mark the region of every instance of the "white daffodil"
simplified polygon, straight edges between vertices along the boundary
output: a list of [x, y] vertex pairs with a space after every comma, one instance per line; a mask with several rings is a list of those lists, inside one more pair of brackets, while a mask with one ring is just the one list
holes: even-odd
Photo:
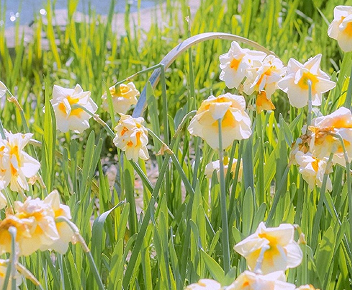
[[346, 166], [346, 162], [344, 158], [344, 152], [343, 147], [338, 135], [342, 138], [349, 162], [352, 160], [352, 115], [350, 110], [344, 107], [341, 107], [330, 115], [319, 117], [312, 120], [311, 126], [308, 127], [311, 132], [310, 150], [314, 156], [320, 159], [329, 158], [330, 154], [334, 151], [333, 163], [337, 163], [343, 166]]
[[282, 224], [278, 227], [274, 228], [266, 228], [265, 224], [261, 221], [255, 233], [251, 235], [239, 243], [235, 245], [234, 249], [241, 255], [246, 258], [249, 269], [264, 274], [266, 274], [277, 271], [284, 271], [287, 269], [296, 267], [301, 263], [303, 255], [298, 243], [294, 241], [294, 227], [289, 224]]
[[56, 223], [56, 227], [59, 237], [58, 239], [52, 241], [52, 242], [49, 246], [45, 245], [39, 249], [43, 251], [48, 249], [53, 250], [62, 254], [66, 253], [68, 248], [69, 242], [75, 242], [74, 234], [70, 226], [65, 222], [61, 221], [57, 221], [58, 218], [63, 217], [67, 219], [67, 220], [71, 220], [71, 215], [70, 208], [66, 205], [60, 204], [60, 198], [58, 190], [54, 190], [45, 198], [43, 202], [49, 206], [52, 209], [54, 217]]
[[262, 61], [266, 55], [264, 52], [257, 51], [253, 51], [248, 49], [242, 49], [237, 42], [233, 41], [230, 50], [226, 53], [220, 56], [220, 66], [221, 70], [220, 76], [220, 80], [223, 80], [228, 88], [238, 88], [241, 83], [245, 77], [247, 73], [247, 69], [251, 67], [254, 61]]
[[[211, 178], [213, 174], [214, 171], [216, 171], [218, 179], [220, 178], [220, 160], [216, 160], [207, 164], [205, 168], [205, 174], [207, 178]], [[238, 160], [237, 159], [233, 159], [233, 162], [231, 168], [231, 172], [234, 176], [236, 169]], [[228, 165], [229, 161], [228, 157], [225, 157], [223, 163], [224, 161], [224, 172], [225, 176], [226, 176], [228, 169]], [[243, 168], [242, 162], [241, 162], [239, 170], [238, 178], [239, 182], [242, 178], [242, 174]]]
[[134, 118], [128, 115], [121, 114], [121, 118], [119, 121], [117, 126], [115, 127], [116, 135], [113, 141], [116, 147], [122, 149], [120, 150], [125, 151], [126, 157], [129, 160], [133, 160], [138, 163], [138, 158], [145, 160], [149, 159], [149, 156], [147, 148], [148, 140], [148, 132], [146, 128], [141, 124], [145, 121], [142, 117]]
[[[298, 151], [295, 155], [295, 159], [299, 167], [299, 171], [302, 175], [303, 179], [307, 182], [310, 189], [312, 189], [316, 186], [321, 187], [323, 180], [324, 175], [326, 170], [328, 158], [325, 158], [321, 160], [316, 158], [310, 153], [305, 153]], [[332, 190], [332, 182], [328, 176], [326, 187], [327, 190], [330, 191]]]
[[[114, 111], [120, 114], [125, 114], [131, 106], [137, 103], [137, 98], [140, 94], [140, 93], [136, 88], [133, 82], [131, 82], [126, 85], [127, 84], [121, 84], [120, 83], [119, 88], [115, 88], [115, 86], [110, 87], [109, 89], [112, 99], [112, 100]], [[102, 101], [102, 106], [104, 110], [109, 111], [109, 106], [107, 97], [107, 93], [105, 92], [102, 97], [103, 103]]]
[[4, 83], [0, 81], [0, 98], [6, 95], [7, 89], [7, 88]]
[[0, 222], [0, 253], [11, 252], [11, 237], [8, 230], [11, 226], [17, 229], [16, 240], [19, 256], [28, 256], [38, 250], [55, 250], [62, 254], [66, 253], [69, 241], [75, 241], [73, 235], [73, 231], [64, 226], [64, 222], [55, 220], [60, 217], [71, 218], [70, 209], [66, 206], [60, 204], [58, 192], [54, 191], [43, 200], [38, 198], [34, 199], [28, 197], [24, 202], [16, 201], [14, 204], [14, 213], [7, 211], [5, 219]]
[[190, 285], [185, 288], [185, 290], [220, 290], [222, 289], [220, 283], [217, 282], [217, 281], [209, 279], [202, 279], [197, 283], [195, 283]]
[[11, 190], [19, 192], [29, 189], [27, 179], [34, 177], [37, 173], [40, 167], [40, 163], [35, 159], [22, 150], [27, 144], [33, 135], [29, 133], [25, 134], [18, 133], [14, 134], [6, 132], [6, 139], [0, 139], [0, 189], [3, 189], [9, 185]]
[[283, 271], [279, 271], [275, 272], [265, 275], [260, 275], [249, 271], [245, 271], [229, 286], [225, 290], [295, 290], [295, 284], [287, 283], [285, 275]]
[[288, 63], [286, 76], [277, 83], [280, 89], [287, 93], [291, 105], [298, 108], [302, 108], [308, 104], [309, 90], [309, 80], [311, 83], [312, 105], [316, 106], [320, 106], [322, 101], [322, 93], [329, 91], [335, 87], [335, 82], [331, 81], [329, 76], [320, 69], [320, 64], [322, 55], [320, 53], [303, 64], [292, 58], [290, 59]]
[[334, 19], [329, 26], [328, 31], [328, 35], [332, 38], [337, 40], [339, 45], [344, 52], [352, 51], [352, 6], [336, 6], [334, 10]]
[[276, 90], [278, 87], [278, 81], [280, 81], [285, 73], [286, 69], [280, 59], [279, 59], [272, 55], [268, 55], [262, 62], [257, 62], [252, 68], [247, 70], [247, 78], [244, 84], [244, 91], [247, 95], [251, 95], [255, 91], [261, 92], [265, 90], [266, 98], [270, 100], [271, 96]]
[[205, 140], [213, 149], [219, 149], [219, 135], [218, 120], [221, 120], [222, 140], [222, 146], [224, 150], [232, 144], [234, 140], [240, 140], [249, 138], [252, 133], [251, 128], [251, 121], [248, 115], [245, 111], [246, 104], [243, 96], [234, 95], [229, 93], [217, 97], [211, 96], [203, 101], [195, 116], [191, 120], [188, 130], [192, 135], [198, 136]]
[[65, 88], [55, 85], [53, 89], [53, 99], [50, 101], [53, 107], [56, 117], [57, 129], [64, 133], [70, 130], [80, 133], [89, 127], [89, 120], [92, 116], [81, 108], [75, 108], [74, 105], [79, 105], [83, 107], [87, 110], [92, 113], [96, 112], [98, 108], [90, 96], [92, 92], [86, 91], [85, 93], [78, 83], [74, 89]]

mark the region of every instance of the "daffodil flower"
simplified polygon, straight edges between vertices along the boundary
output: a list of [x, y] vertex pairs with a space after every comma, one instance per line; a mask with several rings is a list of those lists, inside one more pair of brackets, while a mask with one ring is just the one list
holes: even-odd
[[245, 111], [246, 104], [243, 96], [234, 95], [229, 93], [217, 97], [211, 96], [203, 101], [195, 116], [191, 120], [188, 130], [192, 135], [198, 136], [205, 140], [213, 149], [219, 149], [219, 136], [218, 121], [221, 120], [222, 138], [222, 146], [224, 150], [232, 144], [234, 140], [240, 140], [249, 138], [252, 133], [251, 128], [251, 121], [248, 115]]
[[23, 150], [33, 135], [29, 133], [25, 134], [18, 133], [14, 134], [6, 132], [6, 139], [0, 139], [0, 189], [3, 189], [9, 185], [11, 190], [19, 192], [22, 192], [29, 189], [27, 179], [34, 177], [37, 173], [40, 167], [40, 163], [35, 159], [29, 155]]
[[334, 153], [332, 161], [345, 167], [346, 163], [344, 156], [344, 150], [341, 142], [338, 136], [342, 138], [349, 162], [352, 160], [352, 115], [350, 110], [344, 107], [340, 107], [338, 110], [326, 116], [323, 116], [313, 119], [309, 130], [311, 131], [310, 152], [319, 159], [328, 158], [333, 151]]
[[217, 281], [209, 279], [202, 279], [197, 283], [195, 283], [190, 285], [185, 288], [185, 290], [220, 290], [222, 289], [220, 283], [217, 282]]
[[271, 97], [278, 87], [278, 83], [282, 78], [285, 73], [286, 69], [280, 59], [279, 59], [272, 55], [268, 55], [262, 62], [257, 62], [257, 64], [247, 71], [247, 78], [244, 84], [244, 91], [247, 95], [251, 95], [255, 91], [261, 92], [265, 90], [266, 98], [270, 100]]
[[[320, 159], [316, 158], [310, 153], [305, 153], [298, 151], [295, 155], [295, 159], [299, 167], [299, 171], [302, 175], [303, 179], [307, 182], [310, 189], [313, 189], [316, 184], [319, 188], [322, 186], [323, 178], [326, 170], [328, 158]], [[332, 190], [332, 182], [328, 176], [326, 187], [327, 190], [330, 191]]]
[[282, 224], [278, 227], [274, 228], [266, 228], [265, 224], [261, 221], [255, 233], [251, 235], [239, 243], [235, 245], [234, 249], [241, 255], [245, 257], [247, 261], [247, 264], [250, 270], [266, 274], [277, 271], [284, 271], [287, 269], [296, 267], [301, 263], [303, 255], [301, 249], [295, 240], [294, 242], [294, 227], [289, 224]]
[[228, 88], [238, 88], [241, 83], [245, 77], [247, 73], [247, 69], [251, 67], [255, 61], [261, 61], [265, 58], [266, 54], [263, 52], [258, 51], [254, 51], [247, 49], [242, 49], [237, 42], [233, 41], [230, 49], [227, 53], [220, 56], [220, 66], [221, 70], [220, 76], [220, 80], [223, 80]]
[[319, 68], [322, 55], [318, 53], [318, 55], [310, 59], [303, 64], [292, 58], [289, 60], [287, 68], [287, 75], [277, 83], [280, 89], [287, 93], [291, 105], [298, 108], [302, 108], [308, 104], [309, 90], [309, 82], [311, 83], [312, 105], [316, 106], [320, 106], [322, 101], [322, 94], [334, 88], [336, 84], [330, 80], [330, 77]]
[[[131, 106], [137, 103], [137, 98], [140, 94], [140, 93], [136, 88], [133, 82], [131, 82], [126, 85], [127, 84], [120, 84], [118, 88], [115, 88], [115, 86], [110, 87], [109, 89], [112, 99], [112, 100], [114, 111], [120, 114], [125, 114]], [[102, 101], [102, 106], [105, 111], [109, 111], [109, 106], [107, 97], [107, 93], [105, 92], [102, 97], [103, 103]]]
[[329, 37], [337, 40], [339, 45], [344, 52], [352, 51], [352, 6], [336, 6], [334, 10], [334, 18], [330, 25], [329, 24], [328, 33]]
[[78, 83], [74, 89], [65, 88], [55, 85], [53, 89], [53, 99], [50, 101], [53, 107], [55, 113], [56, 119], [57, 129], [64, 133], [70, 130], [80, 133], [89, 128], [89, 120], [92, 116], [86, 112], [81, 108], [75, 108], [74, 105], [80, 105], [93, 114], [97, 111], [98, 107], [90, 97], [91, 92], [87, 91], [85, 93]]
[[295, 290], [295, 285], [290, 283], [286, 282], [286, 278], [283, 271], [279, 271], [275, 272], [265, 275], [260, 275], [249, 271], [244, 271], [230, 286], [226, 287], [226, 290]]
[[145, 121], [142, 117], [134, 118], [128, 115], [121, 114], [121, 118], [115, 128], [116, 135], [113, 141], [116, 147], [124, 151], [128, 160], [133, 160], [138, 163], [138, 158], [145, 160], [149, 159], [149, 156], [147, 148], [148, 140], [148, 132], [146, 128], [141, 124]]
[[[216, 171], [218, 179], [220, 179], [220, 160], [216, 160], [207, 164], [205, 168], [205, 174], [207, 178], [211, 178], [213, 174], [214, 171]], [[226, 176], [228, 169], [228, 165], [229, 161], [228, 157], [224, 157], [224, 173]], [[237, 159], [233, 159], [233, 162], [231, 168], [231, 173], [234, 174], [236, 169], [238, 160]], [[241, 162], [238, 177], [239, 182], [242, 178], [242, 175], [243, 167]]]

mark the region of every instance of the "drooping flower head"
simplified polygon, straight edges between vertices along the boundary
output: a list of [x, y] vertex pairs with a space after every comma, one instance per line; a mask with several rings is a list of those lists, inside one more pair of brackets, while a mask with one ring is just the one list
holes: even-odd
[[92, 92], [86, 91], [85, 93], [78, 83], [74, 89], [65, 88], [55, 85], [53, 89], [53, 99], [50, 101], [53, 107], [56, 117], [57, 129], [64, 133], [70, 130], [72, 130], [80, 133], [89, 128], [89, 120], [92, 116], [86, 112], [81, 108], [75, 108], [74, 105], [79, 105], [83, 107], [92, 113], [96, 112], [98, 108], [90, 96]]
[[266, 98], [270, 100], [271, 97], [278, 87], [278, 81], [280, 81], [285, 73], [286, 69], [280, 59], [272, 55], [268, 55], [262, 62], [258, 62], [251, 68], [247, 72], [247, 78], [244, 84], [244, 92], [250, 96], [254, 91], [261, 92], [265, 91], [266, 95]]
[[[109, 89], [112, 99], [112, 100], [114, 111], [120, 114], [125, 114], [131, 106], [137, 103], [137, 98], [140, 94], [140, 93], [136, 88], [133, 82], [129, 82], [126, 86], [126, 84], [120, 84], [118, 88], [114, 86], [110, 87]], [[109, 110], [109, 106], [107, 97], [107, 93], [105, 92], [102, 97], [103, 103], [102, 101], [102, 106], [104, 110], [108, 111]]]
[[226, 290], [295, 290], [295, 285], [290, 283], [286, 283], [286, 278], [284, 272], [280, 271], [275, 272], [265, 275], [260, 275], [249, 271], [244, 271], [230, 286], [226, 287]]
[[202, 279], [195, 283], [190, 285], [185, 288], [185, 290], [220, 290], [222, 289], [220, 283], [219, 283], [216, 281], [209, 279]]
[[322, 101], [322, 93], [329, 91], [335, 87], [335, 82], [331, 81], [329, 76], [320, 69], [320, 64], [322, 55], [318, 53], [318, 55], [310, 59], [303, 64], [292, 58], [289, 60], [287, 68], [287, 75], [277, 83], [280, 89], [287, 93], [291, 105], [298, 108], [302, 108], [308, 104], [309, 90], [309, 81], [311, 82], [312, 104], [315, 106], [320, 106]]
[[264, 110], [275, 110], [275, 107], [271, 100], [272, 99], [268, 99], [265, 91], [261, 91], [263, 92], [258, 93], [256, 100], [256, 109], [257, 113], [261, 113]]
[[29, 133], [25, 134], [18, 133], [14, 134], [6, 132], [6, 139], [0, 139], [0, 189], [3, 189], [9, 185], [11, 190], [19, 192], [29, 189], [27, 179], [34, 177], [37, 173], [40, 167], [40, 163], [35, 159], [29, 155], [23, 150], [33, 135]]
[[[207, 164], [205, 168], [205, 174], [207, 178], [211, 178], [213, 174], [214, 171], [216, 171], [218, 179], [220, 179], [220, 160], [216, 160]], [[224, 174], [226, 175], [228, 170], [229, 160], [230, 159], [226, 156], [223, 161], [224, 165]], [[231, 168], [231, 174], [233, 174], [234, 176], [236, 169], [238, 160], [237, 159], [233, 159], [233, 162]], [[242, 162], [241, 162], [239, 170], [238, 178], [239, 182], [242, 178], [243, 167]]]
[[[310, 153], [305, 153], [298, 151], [295, 155], [295, 159], [299, 167], [299, 171], [302, 175], [303, 179], [307, 182], [310, 189], [313, 189], [316, 185], [321, 188], [327, 165], [328, 158], [320, 159], [315, 157]], [[330, 177], [328, 177], [326, 187], [328, 191], [332, 191], [332, 183]]]
[[264, 274], [266, 274], [277, 271], [284, 271], [287, 269], [296, 267], [301, 263], [303, 255], [301, 250], [294, 238], [294, 227], [289, 224], [282, 224], [278, 227], [270, 228], [266, 228], [265, 224], [261, 221], [255, 233], [251, 235], [239, 243], [235, 245], [234, 249], [241, 255], [246, 258], [248, 267], [252, 271], [256, 270]]
[[313, 133], [311, 134], [310, 149], [313, 155], [320, 159], [329, 158], [330, 154], [334, 151], [333, 163], [337, 163], [345, 167], [346, 163], [344, 157], [344, 152], [342, 144], [337, 135], [341, 135], [346, 150], [349, 162], [352, 160], [352, 115], [350, 110], [344, 107], [341, 107], [331, 114], [313, 119], [309, 130]]
[[337, 40], [339, 45], [344, 52], [352, 51], [352, 6], [336, 6], [334, 10], [334, 19], [329, 26], [328, 31], [328, 35], [332, 38]]
[[16, 241], [19, 255], [28, 256], [38, 250], [55, 250], [63, 254], [67, 251], [68, 243], [74, 240], [73, 231], [62, 225], [63, 222], [57, 222], [56, 219], [61, 216], [70, 219], [70, 211], [68, 207], [60, 204], [57, 191], [52, 191], [43, 201], [38, 198], [34, 199], [28, 197], [24, 202], [16, 201], [14, 205], [14, 213], [8, 210], [6, 213], [6, 218], [0, 222], [0, 253], [11, 252], [11, 237], [8, 230], [11, 226], [17, 228]]
[[219, 149], [219, 137], [218, 120], [221, 120], [222, 138], [222, 147], [224, 149], [230, 146], [234, 140], [240, 140], [249, 138], [252, 133], [251, 128], [251, 121], [248, 115], [245, 111], [246, 104], [243, 96], [234, 95], [229, 93], [217, 97], [211, 96], [203, 101], [195, 116], [191, 120], [188, 130], [192, 135], [198, 136], [205, 140], [213, 149]]
[[138, 157], [146, 161], [149, 157], [147, 148], [148, 140], [148, 130], [141, 124], [145, 121], [142, 117], [134, 118], [128, 115], [121, 114], [121, 118], [117, 126], [115, 127], [116, 135], [113, 141], [116, 147], [122, 149], [120, 150], [125, 151], [126, 157], [129, 160], [133, 160], [138, 163]]
[[255, 61], [262, 61], [266, 55], [264, 52], [257, 51], [246, 49], [242, 49], [237, 42], [233, 41], [230, 50], [226, 53], [220, 56], [220, 67], [221, 69], [220, 80], [223, 80], [228, 88], [238, 88], [241, 83], [245, 77], [247, 73], [247, 69], [251, 67]]

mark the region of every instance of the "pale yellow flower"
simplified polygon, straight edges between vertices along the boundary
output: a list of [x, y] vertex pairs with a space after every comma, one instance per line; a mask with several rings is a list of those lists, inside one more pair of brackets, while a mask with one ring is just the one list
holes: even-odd
[[339, 45], [343, 51], [347, 52], [352, 51], [352, 6], [336, 6], [334, 10], [334, 19], [329, 26], [328, 31], [328, 35], [332, 38], [337, 40]]
[[[0, 260], [0, 289], [3, 289], [3, 287], [5, 280], [7, 270], [8, 266], [8, 261], [1, 259]], [[20, 290], [19, 286], [21, 285], [22, 281], [21, 277], [17, 271], [16, 272], [15, 278], [16, 286], [15, 290]], [[11, 289], [12, 284], [11, 283], [11, 279], [10, 279], [7, 286], [6, 290], [11, 290], [12, 288]]]
[[147, 148], [148, 140], [148, 130], [141, 124], [145, 121], [142, 117], [134, 118], [128, 115], [121, 114], [121, 118], [119, 121], [117, 126], [115, 127], [116, 135], [113, 141], [116, 147], [122, 149], [120, 150], [125, 151], [126, 157], [129, 160], [133, 160], [138, 163], [138, 158], [145, 160], [149, 159], [149, 156]]
[[32, 177], [36, 175], [40, 167], [40, 163], [35, 159], [22, 150], [27, 144], [33, 135], [28, 133], [24, 134], [19, 133], [13, 134], [6, 131], [6, 139], [0, 139], [0, 189], [3, 189], [9, 185], [11, 190], [19, 192], [29, 189], [27, 179]]
[[220, 283], [217, 282], [217, 281], [209, 279], [202, 279], [197, 283], [195, 283], [190, 285], [185, 288], [185, 290], [220, 290], [222, 289]]
[[57, 129], [64, 133], [70, 130], [80, 133], [89, 127], [89, 120], [92, 116], [86, 112], [81, 108], [74, 108], [73, 105], [79, 105], [83, 107], [87, 110], [92, 113], [96, 112], [98, 108], [90, 96], [91, 92], [88, 91], [84, 92], [81, 87], [78, 83], [74, 89], [65, 88], [55, 85], [53, 89], [53, 99], [50, 101], [53, 107], [55, 113], [56, 119]]
[[303, 254], [298, 244], [294, 240], [294, 227], [289, 224], [282, 224], [278, 227], [274, 228], [266, 228], [265, 224], [261, 221], [255, 233], [251, 235], [239, 243], [235, 245], [234, 249], [241, 255], [246, 258], [248, 267], [252, 271], [257, 271], [266, 274], [277, 271], [284, 271], [287, 269], [296, 267], [301, 263]]
[[311, 132], [310, 150], [314, 156], [320, 159], [328, 158], [332, 152], [334, 152], [333, 163], [337, 163], [345, 167], [346, 163], [344, 157], [343, 147], [340, 140], [335, 136], [339, 135], [342, 137], [349, 162], [352, 160], [352, 115], [350, 110], [344, 107], [341, 107], [330, 115], [319, 117], [312, 120], [311, 126], [308, 127]]
[[5, 196], [4, 196], [2, 192], [0, 192], [0, 209], [2, 209], [6, 207], [7, 205], [7, 200]]
[[315, 288], [311, 285], [310, 285], [306, 284], [308, 285], [303, 285], [295, 289], [298, 290], [320, 290]]
[[17, 230], [16, 241], [19, 255], [28, 256], [38, 250], [54, 250], [64, 254], [67, 250], [69, 241], [74, 241], [73, 230], [69, 229], [61, 222], [56, 222], [57, 217], [71, 218], [70, 209], [66, 206], [60, 204], [58, 192], [54, 191], [43, 200], [38, 198], [34, 199], [28, 197], [25, 202], [16, 201], [14, 204], [14, 213], [7, 211], [5, 219], [0, 222], [0, 253], [11, 252], [11, 237], [8, 230], [13, 225]]
[[315, 106], [320, 106], [322, 101], [322, 93], [329, 91], [335, 87], [335, 82], [331, 81], [329, 76], [320, 69], [320, 64], [322, 55], [320, 53], [303, 64], [292, 58], [289, 60], [287, 68], [287, 75], [277, 83], [280, 89], [287, 93], [291, 105], [298, 108], [302, 108], [308, 104], [309, 88], [309, 81], [311, 82], [312, 104]]
[[247, 78], [244, 84], [244, 92], [250, 96], [255, 90], [259, 92], [265, 91], [266, 95], [266, 98], [270, 100], [271, 97], [278, 87], [278, 83], [282, 78], [285, 73], [286, 69], [280, 59], [279, 59], [272, 55], [268, 55], [262, 62], [257, 62], [252, 68], [248, 70], [247, 74]]
[[[216, 160], [207, 164], [205, 168], [205, 174], [207, 178], [211, 178], [213, 174], [214, 171], [216, 171], [218, 179], [220, 178], [220, 160]], [[234, 158], [233, 161], [231, 168], [231, 174], [234, 175], [236, 170], [238, 160]], [[228, 169], [229, 158], [228, 157], [224, 157], [224, 172], [225, 176], [226, 176]], [[242, 174], [243, 168], [242, 162], [241, 162], [239, 170], [238, 178], [239, 182], [242, 178]]]
[[234, 95], [229, 93], [217, 97], [211, 96], [203, 101], [195, 116], [191, 120], [188, 130], [192, 135], [198, 136], [205, 140], [213, 149], [219, 149], [219, 137], [218, 120], [221, 120], [222, 138], [222, 146], [224, 150], [232, 144], [234, 140], [240, 140], [249, 138], [252, 133], [251, 128], [251, 121], [248, 115], [245, 111], [246, 104], [243, 96]]
[[275, 110], [275, 107], [271, 100], [272, 99], [268, 99], [265, 91], [261, 91], [263, 92], [258, 93], [256, 100], [256, 109], [257, 113], [261, 113], [264, 110]]
[[290, 283], [286, 283], [286, 278], [284, 272], [280, 271], [275, 272], [265, 275], [260, 275], [249, 271], [244, 271], [230, 286], [226, 287], [226, 290], [295, 290], [295, 285]]
[[[110, 87], [109, 90], [111, 95], [114, 111], [120, 114], [125, 114], [131, 106], [137, 103], [137, 98], [140, 94], [140, 93], [136, 88], [133, 82], [131, 82], [126, 85], [127, 84], [121, 84], [120, 83], [119, 88], [115, 88], [115, 86]], [[103, 103], [102, 101], [102, 106], [104, 110], [109, 111], [109, 106], [107, 97], [107, 93], [105, 92], [102, 97]]]
[[241, 83], [245, 77], [247, 73], [247, 69], [251, 67], [254, 61], [259, 61], [263, 60], [266, 55], [264, 52], [257, 51], [253, 51], [248, 49], [242, 49], [237, 42], [233, 41], [230, 49], [227, 53], [220, 56], [220, 66], [221, 70], [220, 76], [220, 80], [223, 80], [228, 88], [238, 88]]
[[[316, 186], [321, 187], [326, 169], [328, 158], [320, 159], [316, 158], [310, 153], [305, 153], [298, 151], [295, 155], [295, 159], [299, 167], [299, 171], [302, 175], [303, 179], [307, 182], [310, 189], [312, 189]], [[327, 190], [330, 191], [332, 190], [332, 182], [328, 176], [326, 187]]]
[[4, 83], [0, 81], [0, 98], [6, 95], [7, 89], [7, 88]]

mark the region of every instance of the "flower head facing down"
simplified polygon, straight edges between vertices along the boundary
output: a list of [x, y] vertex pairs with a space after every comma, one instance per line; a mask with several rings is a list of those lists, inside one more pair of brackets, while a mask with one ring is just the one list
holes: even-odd
[[261, 91], [263, 92], [258, 93], [256, 100], [256, 109], [257, 113], [261, 113], [264, 110], [275, 110], [275, 107], [271, 100], [272, 99], [268, 99], [265, 91]]
[[116, 135], [113, 141], [116, 147], [124, 151], [128, 160], [133, 160], [138, 163], [138, 158], [145, 160], [149, 159], [149, 156], [147, 148], [148, 140], [148, 130], [141, 124], [145, 121], [142, 117], [134, 118], [128, 115], [121, 114], [121, 118], [117, 126], [115, 127]]
[[55, 85], [53, 89], [53, 99], [50, 101], [53, 107], [55, 113], [56, 119], [57, 129], [64, 133], [70, 130], [80, 133], [89, 128], [89, 120], [92, 116], [81, 108], [76, 108], [73, 106], [77, 105], [81, 106], [93, 114], [97, 111], [98, 107], [90, 97], [91, 93], [88, 91], [84, 92], [80, 85], [77, 84], [74, 89], [65, 88]]
[[265, 224], [261, 221], [255, 233], [251, 235], [239, 243], [235, 245], [234, 249], [241, 255], [246, 258], [248, 267], [252, 271], [256, 270], [264, 274], [266, 274], [277, 271], [284, 271], [288, 268], [292, 268], [296, 267], [301, 263], [303, 255], [299, 245], [294, 240], [294, 227], [289, 224], [282, 224], [278, 227], [274, 228], [266, 228]]
[[[207, 164], [205, 168], [205, 174], [207, 178], [211, 178], [213, 174], [213, 173], [215, 170], [217, 174], [217, 178], [220, 179], [220, 160], [216, 160]], [[224, 162], [224, 172], [225, 176], [226, 176], [228, 169], [229, 161], [228, 157], [224, 157], [223, 164]], [[233, 159], [233, 162], [231, 168], [231, 174], [233, 174], [234, 176], [236, 169], [238, 160], [237, 159]], [[239, 182], [242, 178], [243, 167], [242, 162], [241, 162], [238, 175], [238, 180]]]
[[352, 51], [352, 6], [336, 6], [334, 10], [334, 18], [330, 25], [329, 24], [328, 33], [329, 37], [337, 40], [339, 45], [344, 52]]
[[220, 56], [220, 67], [221, 69], [220, 80], [223, 80], [228, 88], [238, 88], [241, 83], [245, 77], [247, 73], [247, 69], [252, 66], [254, 61], [260, 61], [264, 59], [266, 55], [264, 52], [257, 51], [253, 51], [248, 49], [242, 49], [237, 42], [233, 41], [230, 49], [227, 53]]
[[[299, 167], [299, 171], [302, 175], [303, 179], [307, 182], [310, 189], [314, 189], [315, 185], [321, 188], [327, 165], [328, 157], [321, 160], [315, 157], [310, 153], [305, 153], [298, 151], [295, 155], [295, 159]], [[328, 176], [326, 187], [328, 191], [332, 191], [332, 182]]]
[[9, 185], [11, 190], [21, 192], [29, 189], [27, 179], [34, 177], [37, 173], [40, 167], [40, 163], [35, 159], [29, 155], [23, 150], [33, 135], [29, 133], [25, 134], [18, 133], [14, 134], [6, 132], [6, 139], [0, 139], [0, 189], [3, 189]]
[[275, 272], [265, 275], [260, 275], [249, 271], [245, 271], [239, 275], [237, 279], [231, 285], [226, 288], [226, 290], [295, 290], [295, 284], [287, 283], [285, 275], [283, 271], [279, 271]]
[[213, 149], [219, 149], [219, 135], [218, 120], [221, 120], [222, 140], [222, 147], [224, 149], [230, 146], [234, 140], [240, 140], [249, 138], [252, 133], [251, 128], [251, 121], [248, 115], [245, 111], [245, 107], [246, 105], [243, 96], [234, 95], [229, 93], [217, 97], [211, 96], [203, 101], [195, 116], [191, 120], [188, 130], [192, 135], [198, 136], [205, 140]]
[[277, 83], [280, 89], [287, 93], [291, 105], [298, 108], [302, 108], [308, 104], [309, 90], [309, 81], [311, 84], [312, 104], [315, 106], [320, 106], [322, 101], [322, 94], [334, 88], [336, 84], [330, 80], [330, 77], [320, 69], [320, 64], [322, 55], [318, 53], [318, 55], [310, 59], [303, 64], [292, 58], [289, 60], [287, 68], [287, 75]]
[[270, 100], [271, 97], [278, 87], [278, 81], [280, 81], [285, 73], [286, 69], [280, 59], [279, 59], [272, 55], [268, 55], [262, 62], [257, 62], [252, 68], [248, 70], [247, 74], [247, 78], [244, 84], [244, 91], [247, 95], [251, 95], [255, 91], [261, 92], [265, 91], [266, 95], [266, 98]]
[[329, 158], [330, 153], [334, 152], [333, 163], [337, 163], [345, 167], [346, 163], [344, 157], [344, 150], [341, 141], [338, 137], [338, 134], [342, 138], [349, 162], [352, 160], [352, 115], [350, 110], [344, 107], [340, 107], [338, 110], [326, 116], [323, 116], [313, 119], [309, 130], [313, 133], [311, 134], [310, 149], [313, 155], [320, 159]]
[[17, 228], [16, 241], [19, 255], [27, 256], [38, 250], [55, 250], [62, 254], [66, 252], [70, 241], [75, 241], [73, 235], [73, 231], [61, 226], [62, 222], [55, 220], [59, 217], [71, 218], [70, 209], [66, 206], [60, 204], [58, 191], [53, 191], [43, 200], [38, 198], [34, 199], [28, 197], [24, 202], [16, 201], [14, 205], [14, 213], [10, 211], [6, 211], [6, 216], [4, 220], [0, 221], [0, 253], [11, 252], [11, 237], [8, 230], [11, 226]]
[[220, 290], [222, 289], [220, 283], [217, 282], [217, 281], [209, 279], [202, 279], [195, 283], [190, 285], [185, 288], [185, 290]]
[[[114, 111], [120, 114], [125, 114], [131, 106], [137, 103], [137, 98], [140, 94], [140, 93], [136, 88], [133, 82], [129, 82], [128, 84], [120, 84], [118, 88], [114, 86], [110, 87], [109, 89], [112, 99], [112, 100]], [[102, 105], [103, 109], [107, 111], [109, 110], [109, 107], [107, 93], [105, 92], [102, 97], [103, 102]]]

